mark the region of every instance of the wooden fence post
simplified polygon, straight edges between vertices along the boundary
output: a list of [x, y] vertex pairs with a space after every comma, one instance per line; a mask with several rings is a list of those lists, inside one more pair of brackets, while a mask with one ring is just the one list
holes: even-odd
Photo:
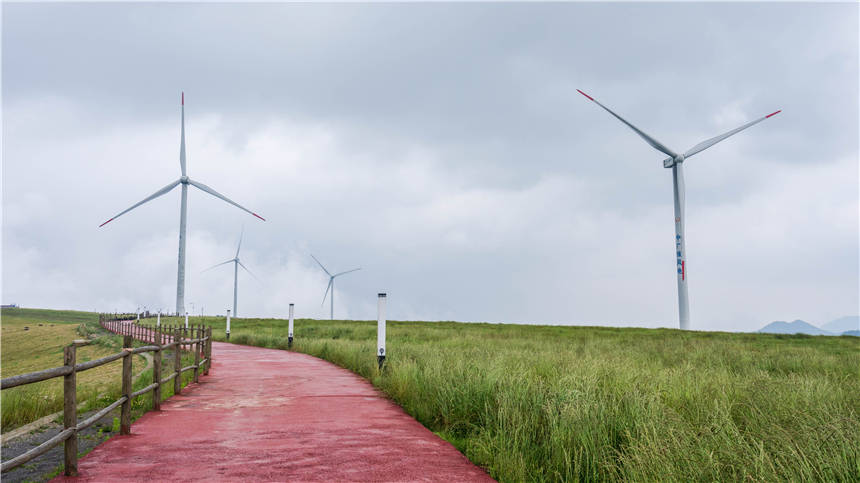
[[[199, 374], [200, 350], [201, 344], [199, 340], [193, 345], [194, 355], [194, 362], [193, 379], [195, 383], [199, 383]], [[192, 334], [195, 339], [200, 339], [200, 329], [198, 325], [196, 328], [192, 328]]]
[[[77, 424], [76, 381], [76, 374], [75, 370], [76, 360], [76, 346], [74, 343], [64, 348], [64, 365], [71, 368], [71, 372], [64, 376], [64, 429], [75, 428]], [[78, 441], [76, 431], [64, 441], [64, 474], [67, 476], [77, 476], [78, 471], [77, 466]]]
[[205, 348], [207, 361], [206, 363], [204, 375], [209, 375], [209, 370], [211, 366], [212, 332], [212, 328], [211, 326], [206, 329], [207, 339]]
[[154, 331], [154, 339], [155, 343], [158, 347], [154, 354], [153, 382], [157, 384], [153, 391], [153, 410], [160, 411], [161, 393], [162, 363], [161, 334], [160, 327]]
[[174, 347], [174, 369], [176, 373], [176, 377], [174, 379], [174, 394], [178, 396], [181, 392], [181, 348], [179, 344], [180, 338], [179, 328], [174, 328], [173, 333], [173, 341], [177, 343]]
[[132, 395], [132, 335], [125, 335], [123, 342], [123, 350], [125, 353], [123, 357], [122, 386], [122, 392], [126, 399], [123, 403], [121, 411], [120, 432], [121, 435], [130, 435]]
[[[207, 340], [202, 340], [200, 346], [201, 356], [201, 360], [205, 359], [206, 355], [207, 345]], [[201, 338], [205, 339], [207, 331], [206, 325], [201, 325], [200, 330]], [[205, 373], [205, 365], [202, 364], [201, 373]]]

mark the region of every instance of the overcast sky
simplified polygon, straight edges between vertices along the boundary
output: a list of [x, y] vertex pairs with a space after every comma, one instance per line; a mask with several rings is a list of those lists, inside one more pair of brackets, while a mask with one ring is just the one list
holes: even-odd
[[100, 223], [179, 177], [180, 91], [185, 90], [188, 174], [267, 218], [265, 223], [192, 187], [189, 192], [186, 304], [197, 312], [222, 313], [232, 305], [232, 267], [201, 270], [232, 257], [243, 224], [245, 237], [240, 258], [261, 280], [239, 274], [239, 316], [284, 316], [291, 301], [299, 317], [325, 317], [329, 308], [320, 306], [328, 279], [309, 256], [312, 252], [332, 271], [363, 268], [336, 281], [335, 317], [375, 319], [377, 292], [389, 292], [389, 319], [408, 319], [678, 327], [671, 172], [661, 166], [664, 156], [574, 90], [581, 88], [677, 152], [780, 108], [784, 112], [686, 161], [688, 269], [692, 328], [749, 331], [775, 320], [803, 319], [816, 324], [859, 312], [858, 4], [345, 4], [16, 4], [2, 3], [3, 184], [2, 301], [26, 306], [102, 310], [175, 307], [179, 188], [98, 229]]

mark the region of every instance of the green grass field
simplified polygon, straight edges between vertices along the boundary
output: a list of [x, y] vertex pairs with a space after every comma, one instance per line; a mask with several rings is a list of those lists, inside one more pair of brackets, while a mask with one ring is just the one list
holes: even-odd
[[[364, 376], [427, 427], [449, 441], [500, 481], [621, 480], [675, 481], [688, 480], [801, 480], [860, 481], [860, 338], [717, 333], [664, 330], [409, 322], [388, 322], [388, 355], [385, 371], [377, 371], [375, 355], [376, 322], [296, 320], [294, 350], [324, 358]], [[6, 339], [22, 323], [67, 324], [73, 331], [60, 337], [80, 338], [79, 331], [98, 330], [95, 314], [23, 310], [17, 313], [3, 310], [3, 376], [12, 375], [9, 366], [34, 370], [55, 365], [56, 343], [46, 345], [49, 357], [30, 347], [25, 351]], [[231, 342], [283, 349], [287, 348], [287, 321], [271, 319], [233, 319]], [[194, 318], [190, 323], [214, 325], [216, 339], [224, 340], [224, 318]], [[148, 407], [149, 397], [139, 397], [135, 404], [138, 414]], [[152, 374], [146, 374], [135, 388], [149, 384]], [[3, 391], [4, 426], [7, 412], [7, 391]], [[7, 348], [18, 355], [7, 364]], [[177, 324], [181, 320], [164, 318], [162, 322]]]
[[[77, 339], [93, 338], [93, 344], [79, 348], [77, 354], [78, 364], [119, 352], [121, 345], [121, 337], [110, 334], [99, 327], [96, 313], [39, 309], [3, 309], [0, 313], [0, 376], [5, 377], [46, 369], [63, 365], [63, 347]], [[37, 383], [4, 390], [0, 399], [0, 406], [3, 432], [34, 421], [42, 417], [63, 410], [63, 378], [55, 378]], [[115, 361], [108, 364], [77, 374], [77, 398], [79, 403], [86, 402], [80, 412], [103, 408], [118, 398], [121, 391], [121, 361]], [[151, 406], [149, 396], [142, 396], [135, 399], [133, 406], [137, 416]], [[152, 372], [148, 369], [134, 384], [135, 391], [152, 383]], [[133, 361], [134, 374], [138, 374], [146, 365], [146, 360], [138, 354]], [[172, 384], [161, 395], [166, 398], [172, 395]], [[165, 375], [169, 374], [173, 364], [165, 362]], [[192, 375], [188, 372], [182, 376], [185, 385]], [[190, 364], [191, 356], [184, 356], [183, 366]]]
[[[293, 349], [324, 358], [366, 377], [421, 422], [502, 481], [622, 480], [651, 481], [801, 480], [860, 481], [860, 339], [849, 337], [816, 337], [661, 330], [448, 323], [388, 322], [388, 366], [379, 373], [375, 358], [376, 322], [297, 320]], [[287, 348], [286, 320], [233, 319], [231, 342], [283, 349]], [[224, 340], [224, 319], [194, 318], [191, 322], [215, 325], [217, 338]]]

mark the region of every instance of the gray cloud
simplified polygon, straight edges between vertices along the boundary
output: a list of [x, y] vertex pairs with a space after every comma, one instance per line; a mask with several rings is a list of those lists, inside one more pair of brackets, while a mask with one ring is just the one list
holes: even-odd
[[426, 4], [318, 5], [296, 4], [6, 4], [3, 11], [3, 302], [108, 309], [121, 305], [173, 306], [178, 197], [174, 192], [98, 231], [97, 224], [178, 176], [178, 90], [187, 91], [189, 174], [270, 218], [264, 225], [196, 190], [190, 194], [189, 292], [191, 300], [210, 308], [230, 303], [230, 275], [198, 271], [231, 255], [241, 224], [247, 226], [246, 263], [265, 283], [241, 279], [240, 302], [245, 314], [280, 315], [293, 299], [302, 315], [317, 316], [326, 280], [306, 254], [312, 252], [337, 268], [366, 267], [338, 282], [337, 310], [343, 315], [373, 318], [375, 291], [391, 291], [391, 317], [472, 320], [674, 325], [676, 320], [670, 172], [661, 168], [661, 156], [574, 90], [588, 91], [677, 151], [781, 107], [784, 113], [688, 161], [687, 175], [693, 326], [748, 331], [772, 319], [801, 317], [817, 323], [858, 310], [858, 6], [851, 4], [585, 4]]

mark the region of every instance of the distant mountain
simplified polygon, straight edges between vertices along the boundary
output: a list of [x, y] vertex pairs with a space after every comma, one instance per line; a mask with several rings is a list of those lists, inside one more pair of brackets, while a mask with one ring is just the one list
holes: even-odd
[[846, 331], [841, 334], [851, 336], [860, 337], [860, 330], [853, 330], [849, 331]]
[[762, 333], [789, 334], [794, 334], [799, 333], [811, 335], [833, 335], [832, 333], [821, 329], [801, 320], [796, 320], [790, 323], [782, 321], [776, 321], [767, 325], [758, 331]]
[[849, 331], [860, 331], [860, 316], [845, 316], [822, 325], [821, 328], [834, 333], [839, 334]]

